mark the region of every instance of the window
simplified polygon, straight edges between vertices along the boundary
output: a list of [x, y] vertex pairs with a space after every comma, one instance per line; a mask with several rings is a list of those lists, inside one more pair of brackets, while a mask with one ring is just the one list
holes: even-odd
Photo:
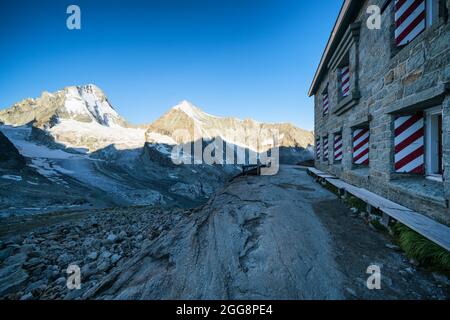
[[329, 153], [328, 140], [328, 136], [324, 136], [322, 140], [323, 142], [323, 159], [324, 161], [328, 161], [329, 159]]
[[394, 5], [395, 15], [395, 39], [397, 47], [406, 45], [413, 40], [428, 27], [437, 22], [439, 18], [439, 1], [443, 0], [396, 0]]
[[394, 162], [395, 172], [399, 173], [420, 174], [424, 174], [424, 120], [423, 113], [421, 112], [412, 115], [400, 116], [396, 116], [394, 123], [394, 143], [395, 147], [394, 158]]
[[345, 97], [349, 95], [350, 93], [350, 68], [348, 65], [342, 66], [344, 67], [339, 68], [339, 72], [340, 82], [339, 80], [340, 86], [340, 93], [342, 97]]
[[442, 109], [439, 107], [426, 110], [425, 114], [426, 120], [426, 147], [425, 168], [427, 177], [437, 180], [442, 180], [443, 168], [443, 142], [442, 119]]
[[317, 138], [316, 143], [316, 160], [320, 160], [321, 156], [321, 143], [320, 138]]
[[350, 24], [341, 39], [330, 58], [327, 66], [332, 75], [334, 82], [330, 92], [333, 104], [332, 109], [333, 114], [339, 116], [350, 110], [359, 103], [360, 95], [358, 85], [358, 73], [360, 61], [359, 53], [361, 52], [359, 45], [359, 40], [362, 23], [359, 18], [358, 21]]
[[343, 147], [342, 134], [340, 133], [336, 133], [334, 136], [334, 160], [335, 162], [339, 162], [342, 161], [343, 155]]
[[328, 115], [329, 111], [329, 103], [328, 88], [328, 84], [327, 86], [323, 93], [322, 94], [322, 106], [323, 116], [324, 116]]
[[357, 165], [361, 165], [368, 166], [369, 164], [369, 128], [358, 128], [353, 131], [353, 164]]
[[434, 180], [442, 181], [443, 167], [443, 141], [442, 118], [442, 107], [435, 107], [412, 115], [400, 116], [395, 118], [394, 126], [395, 130], [394, 134], [395, 138], [395, 159], [394, 164], [395, 168], [395, 172], [400, 173], [419, 174], [424, 175], [428, 178]]

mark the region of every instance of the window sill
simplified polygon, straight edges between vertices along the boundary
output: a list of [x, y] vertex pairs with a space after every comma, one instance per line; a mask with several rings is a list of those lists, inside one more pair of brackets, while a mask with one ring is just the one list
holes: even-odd
[[368, 177], [369, 175], [369, 168], [368, 166], [364, 166], [352, 165], [354, 166], [351, 171], [354, 174], [363, 177]]
[[337, 115], [341, 115], [347, 111], [351, 109], [351, 108], [359, 103], [360, 95], [360, 94], [358, 90], [353, 90], [348, 96], [343, 98], [339, 101], [337, 106], [333, 112]]
[[445, 199], [443, 182], [431, 180], [424, 176], [405, 176], [403, 177], [396, 177], [396, 179], [390, 181], [389, 184], [398, 188], [403, 192], [411, 194], [412, 193], [417, 197], [424, 200], [432, 202], [442, 207], [447, 208], [447, 202]]
[[385, 113], [390, 114], [410, 113], [422, 110], [431, 107], [442, 104], [443, 101], [448, 93], [450, 93], [450, 85], [449, 81], [444, 83], [441, 83], [431, 88], [403, 98], [404, 99], [399, 100], [390, 106], [386, 108]]
[[427, 175], [425, 178], [428, 180], [442, 183], [443, 182], [443, 178], [442, 175]]

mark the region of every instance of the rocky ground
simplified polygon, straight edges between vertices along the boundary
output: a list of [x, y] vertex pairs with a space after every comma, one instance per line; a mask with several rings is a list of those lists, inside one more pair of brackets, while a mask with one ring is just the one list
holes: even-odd
[[[331, 193], [316, 183], [299, 167], [283, 166], [278, 176], [242, 177], [233, 180], [201, 207], [189, 210], [170, 210], [151, 207], [139, 207], [46, 215], [25, 220], [3, 219], [0, 228], [0, 297], [12, 299], [258, 299], [449, 299], [448, 279], [428, 272], [413, 264], [383, 235], [370, 228], [360, 216], [355, 214]], [[68, 290], [65, 285], [67, 275], [65, 271], [69, 263], [81, 266], [81, 290]], [[381, 290], [369, 290], [366, 285], [367, 267], [375, 264], [381, 268]]]
[[[4, 299], [77, 299], [87, 290], [93, 287], [112, 270], [119, 267], [128, 259], [136, 254], [142, 246], [147, 245], [163, 231], [172, 227], [184, 212], [177, 209], [170, 213], [156, 208], [140, 207], [134, 207], [126, 209], [95, 210], [88, 212], [56, 213], [38, 217], [34, 216], [27, 219], [3, 219], [0, 233], [0, 297]], [[69, 291], [66, 286], [67, 267], [72, 264], [80, 265], [82, 277], [82, 290]]]

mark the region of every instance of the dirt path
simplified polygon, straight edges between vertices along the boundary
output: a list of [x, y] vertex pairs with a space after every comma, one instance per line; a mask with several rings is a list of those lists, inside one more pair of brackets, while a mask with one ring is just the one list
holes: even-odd
[[[391, 299], [446, 298], [446, 293], [430, 275], [415, 270], [400, 253], [386, 247], [388, 239], [368, 227], [362, 219], [354, 218], [349, 210], [332, 194], [313, 181], [304, 170], [286, 165], [277, 176], [257, 177], [244, 177], [236, 179], [202, 207], [181, 218], [175, 227], [162, 233], [135, 256], [108, 275], [94, 288], [84, 294], [84, 298], [154, 299]], [[382, 284], [381, 290], [370, 290], [366, 288], [367, 267], [373, 264], [381, 266]]]

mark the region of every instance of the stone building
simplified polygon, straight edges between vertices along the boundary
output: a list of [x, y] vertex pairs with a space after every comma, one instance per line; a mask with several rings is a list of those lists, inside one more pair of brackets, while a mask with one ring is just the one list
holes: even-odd
[[[362, 187], [446, 224], [450, 224], [450, 28], [448, 21], [449, 0], [345, 0], [316, 72], [308, 95], [315, 97], [315, 112], [316, 168], [329, 172], [354, 185]], [[377, 28], [374, 18], [378, 9], [381, 16], [381, 27]]]

